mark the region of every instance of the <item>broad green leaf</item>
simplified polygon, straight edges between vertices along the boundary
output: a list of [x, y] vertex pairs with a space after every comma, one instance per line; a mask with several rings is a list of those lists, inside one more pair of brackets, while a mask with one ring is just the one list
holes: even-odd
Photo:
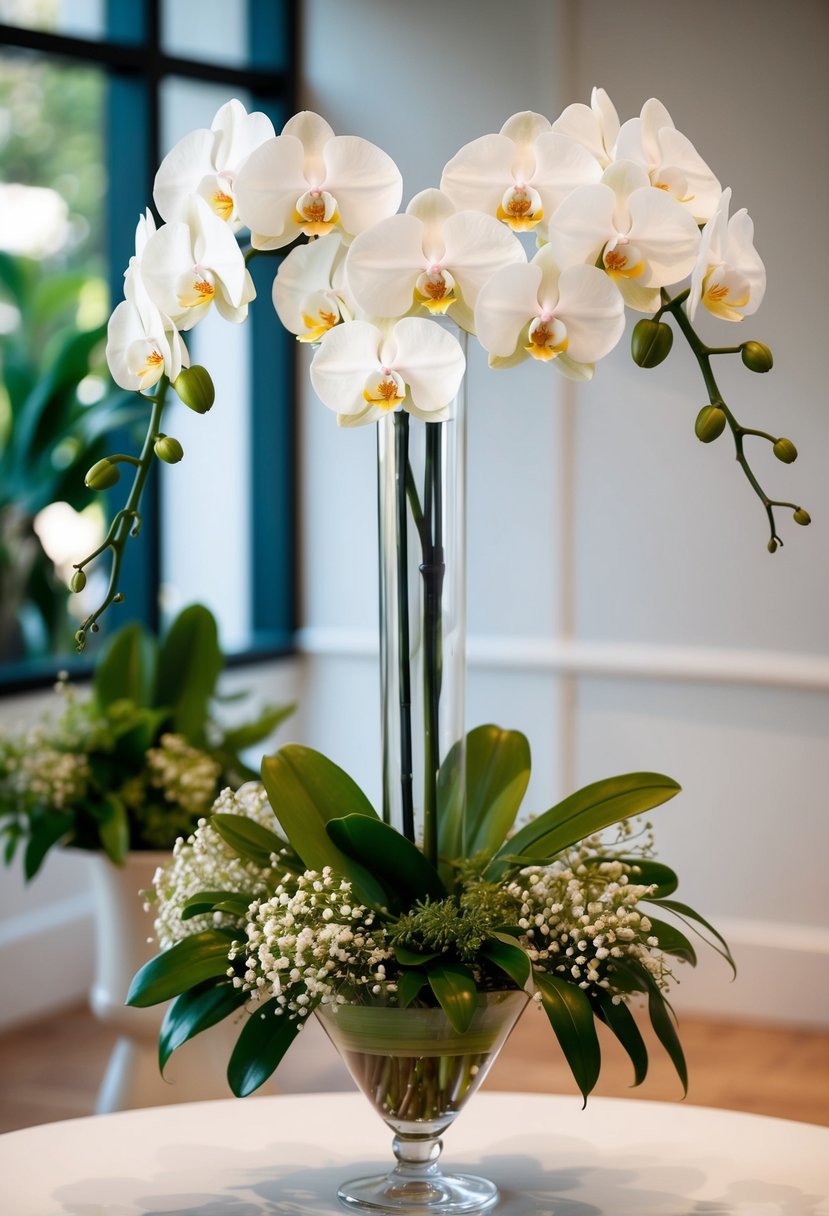
[[519, 830], [496, 854], [484, 874], [489, 881], [498, 881], [516, 862], [508, 859], [519, 858], [522, 866], [547, 861], [580, 840], [613, 824], [661, 805], [679, 792], [680, 786], [669, 777], [654, 773], [632, 773], [618, 776], [592, 784], [573, 794]]
[[102, 712], [119, 700], [128, 700], [139, 706], [151, 706], [156, 675], [157, 645], [138, 623], [125, 626], [115, 634], [96, 665], [93, 678], [94, 701]]
[[[655, 906], [664, 908], [669, 910], [686, 923], [708, 945], [724, 958], [731, 968], [736, 978], [736, 964], [725, 940], [719, 932], [697, 912], [689, 906], [683, 903], [669, 899], [660, 899], [652, 898], [648, 901]], [[713, 937], [713, 941], [708, 938], [697, 928], [699, 924]]]
[[214, 616], [206, 607], [196, 604], [184, 609], [173, 622], [162, 644], [159, 656], [155, 704], [170, 705], [174, 730], [197, 744], [202, 740], [210, 701], [224, 663]]
[[342, 852], [366, 868], [386, 893], [383, 903], [393, 911], [406, 911], [419, 902], [427, 899], [442, 900], [447, 893], [435, 868], [413, 843], [381, 820], [363, 815], [347, 815], [342, 818], [330, 819], [326, 826], [329, 837]]
[[217, 812], [210, 817], [210, 823], [222, 838], [243, 860], [250, 861], [262, 868], [273, 868], [272, 854], [278, 854], [287, 847], [287, 842], [279, 835], [245, 815], [221, 812]]
[[206, 982], [181, 994], [168, 1007], [159, 1034], [159, 1068], [162, 1074], [171, 1055], [188, 1040], [217, 1023], [236, 1010], [247, 1000], [249, 993], [235, 987], [229, 982]]
[[407, 1008], [416, 998], [422, 990], [428, 983], [428, 977], [426, 972], [413, 968], [401, 972], [398, 981], [398, 1001], [401, 1008]]
[[224, 891], [205, 891], [190, 896], [185, 902], [181, 910], [180, 916], [181, 920], [185, 920], [215, 911], [222, 911], [243, 918], [246, 914], [248, 908], [257, 896], [249, 892], [243, 893]]
[[291, 744], [262, 761], [262, 779], [272, 808], [292, 847], [307, 868], [320, 871], [327, 865], [351, 881], [358, 898], [367, 905], [382, 906], [385, 900], [385, 889], [365, 868], [340, 850], [327, 834], [326, 827], [329, 820], [356, 813], [377, 820], [377, 815], [365, 795], [351, 778], [327, 757], [307, 747]]
[[206, 980], [226, 975], [229, 966], [228, 953], [232, 942], [240, 937], [238, 931], [220, 928], [203, 931], [182, 940], [148, 961], [134, 976], [125, 1003], [130, 1006], [145, 1007], [163, 1002]]
[[660, 950], [684, 960], [696, 967], [697, 956], [692, 944], [688, 939], [676, 926], [649, 916], [652, 928], [651, 932], [658, 938]]
[[531, 963], [527, 954], [514, 940], [503, 934], [494, 934], [482, 944], [480, 953], [507, 974], [520, 989], [524, 988], [531, 975]]
[[243, 750], [262, 741], [271, 735], [279, 725], [295, 712], [296, 703], [275, 707], [268, 707], [256, 720], [225, 731], [223, 743], [225, 747], [233, 751]]
[[492, 853], [501, 845], [513, 824], [528, 784], [531, 764], [529, 743], [521, 732], [504, 730], [494, 725], [485, 725], [474, 729], [466, 736], [466, 762], [465, 803], [461, 798], [457, 779], [459, 744], [455, 745], [442, 765], [438, 780], [439, 834], [439, 854], [446, 859], [471, 856], [479, 852]]
[[26, 882], [30, 881], [38, 871], [51, 848], [61, 840], [69, 836], [74, 826], [74, 820], [72, 814], [56, 811], [39, 811], [32, 814], [30, 822], [30, 835], [25, 847], [24, 860], [24, 871]]
[[122, 801], [111, 793], [105, 797], [96, 813], [101, 844], [108, 857], [117, 865], [122, 865], [129, 847], [129, 823], [126, 809]]
[[436, 958], [440, 957], [439, 952], [433, 952], [421, 953], [401, 945], [394, 946], [394, 952], [397, 962], [403, 966], [412, 967], [417, 967], [425, 965]]
[[[255, 1091], [272, 1075], [301, 1028], [304, 1020], [289, 1018], [287, 1014], [275, 1015], [277, 1006], [275, 1001], [270, 1001], [256, 1008], [249, 1015], [234, 1048], [228, 1065], [227, 1076], [232, 1092], [238, 1097], [244, 1097]], [[310, 1012], [317, 1001], [307, 1007]]]
[[459, 1034], [466, 1033], [476, 1010], [478, 996], [475, 981], [470, 970], [461, 964], [447, 962], [430, 965], [427, 973], [430, 986], [454, 1030]]
[[634, 1087], [642, 1083], [647, 1075], [648, 1067], [648, 1058], [646, 1046], [635, 1020], [628, 1007], [623, 1001], [614, 1005], [612, 995], [603, 989], [595, 998], [597, 1003], [596, 1013], [609, 1028], [627, 1053], [634, 1067]]
[[651, 975], [643, 966], [635, 961], [614, 960], [614, 980], [629, 991], [639, 991], [647, 994], [650, 1020], [657, 1037], [669, 1056], [681, 1081], [683, 1088], [683, 1096], [687, 1095], [688, 1078], [685, 1058], [674, 1022], [672, 1009]]
[[588, 997], [578, 986], [545, 972], [535, 971], [534, 976], [535, 984], [541, 994], [543, 1006], [585, 1103], [599, 1076], [601, 1058], [600, 1047], [595, 1027], [593, 1010]]

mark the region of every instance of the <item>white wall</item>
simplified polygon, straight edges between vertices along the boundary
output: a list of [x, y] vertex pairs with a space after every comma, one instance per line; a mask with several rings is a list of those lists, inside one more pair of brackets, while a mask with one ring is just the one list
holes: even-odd
[[[660, 853], [682, 872], [682, 893], [728, 932], [742, 969], [736, 985], [714, 964], [683, 978], [679, 1006], [784, 1020], [829, 1021], [829, 936], [823, 891], [829, 773], [829, 624], [826, 614], [829, 422], [823, 392], [827, 85], [824, 71], [829, 11], [820, 0], [796, 0], [787, 7], [784, 33], [771, 0], [655, 6], [642, 0], [525, 3], [514, 14], [500, 3], [310, 0], [305, 6], [305, 105], [324, 114], [339, 133], [358, 133], [382, 145], [401, 165], [407, 197], [438, 180], [442, 166], [461, 144], [500, 125], [514, 110], [537, 109], [553, 119], [570, 100], [588, 101], [594, 83], [608, 89], [624, 119], [656, 94], [754, 219], [770, 287], [759, 316], [741, 326], [708, 326], [723, 345], [753, 336], [772, 345], [777, 365], [769, 376], [752, 375], [734, 358], [720, 364], [722, 386], [741, 421], [793, 437], [802, 453], [794, 467], [782, 466], [759, 446], [756, 466], [777, 497], [801, 499], [816, 520], [808, 531], [779, 515], [785, 549], [767, 554], [764, 512], [737, 469], [727, 437], [706, 448], [693, 437], [693, 421], [705, 399], [697, 369], [680, 345], [662, 368], [647, 372], [633, 366], [625, 339], [591, 384], [574, 390], [542, 366], [492, 374], [479, 357], [470, 368], [469, 725], [490, 719], [526, 730], [533, 745], [535, 771], [527, 804], [538, 810], [572, 787], [620, 770], [660, 768], [683, 782], [684, 795], [654, 816]], [[345, 765], [376, 797], [379, 783], [374, 560], [374, 435], [367, 430], [339, 432], [308, 390], [303, 396], [304, 644], [309, 655], [302, 711], [309, 738]]]
[[[763, 457], [757, 463], [779, 496], [801, 498], [816, 520], [807, 531], [780, 517], [786, 547], [772, 558], [766, 553], [762, 510], [739, 474], [725, 440], [705, 448], [693, 436], [693, 419], [704, 399], [695, 369], [679, 348], [664, 367], [647, 373], [631, 365], [625, 341], [588, 386], [574, 391], [546, 367], [491, 374], [480, 357], [470, 365], [469, 724], [492, 720], [524, 730], [532, 740], [535, 770], [527, 805], [540, 810], [577, 784], [629, 769], [664, 769], [682, 782], [686, 793], [654, 816], [660, 853], [682, 872], [682, 892], [728, 932], [742, 969], [736, 985], [714, 964], [682, 982], [679, 1006], [791, 1021], [829, 1022], [829, 938], [824, 899], [829, 775], [829, 646], [827, 556], [829, 418], [823, 388], [827, 86], [824, 69], [829, 10], [820, 0], [789, 0], [782, 30], [779, 6], [768, 0], [699, 0], [694, 6], [608, 0], [529, 0], [514, 10], [492, 0], [421, 0], [417, 5], [375, 0], [306, 0], [303, 58], [307, 106], [323, 112], [338, 132], [362, 134], [388, 150], [403, 170], [407, 197], [435, 182], [456, 148], [524, 108], [555, 116], [571, 100], [587, 101], [593, 83], [606, 87], [625, 117], [656, 94], [753, 217], [769, 276], [769, 294], [758, 316], [737, 331], [770, 342], [777, 362], [771, 376], [753, 376], [738, 365], [722, 376], [739, 417], [794, 438], [802, 455], [791, 469]], [[338, 432], [332, 416], [304, 390], [301, 406], [303, 664], [260, 671], [260, 692], [273, 700], [299, 689], [303, 706], [291, 734], [332, 754], [376, 798], [379, 784], [376, 618], [374, 433], [369, 429]], [[82, 872], [59, 859], [28, 893], [6, 872], [0, 897], [0, 968], [21, 979], [3, 1006], [19, 1017], [84, 993], [91, 965], [80, 928], [87, 913]], [[46, 930], [68, 912], [75, 912], [77, 958], [67, 968], [64, 941]], [[34, 981], [44, 968], [64, 966], [70, 978], [44, 992]], [[15, 701], [2, 707], [7, 717], [25, 712]]]

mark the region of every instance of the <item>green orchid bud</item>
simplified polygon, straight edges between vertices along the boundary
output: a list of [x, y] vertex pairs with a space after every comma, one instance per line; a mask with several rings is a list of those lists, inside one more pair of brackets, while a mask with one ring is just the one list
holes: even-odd
[[808, 512], [804, 509], [799, 507], [793, 512], [793, 518], [795, 522], [802, 526], [808, 526], [811, 522], [811, 518]]
[[785, 437], [781, 437], [773, 444], [773, 452], [777, 459], [787, 464], [792, 463], [797, 459], [798, 453], [796, 448], [792, 441]]
[[157, 457], [167, 463], [172, 464], [178, 463], [182, 459], [184, 454], [182, 446], [178, 440], [173, 437], [165, 435], [159, 435], [154, 444], [154, 451]]
[[645, 318], [638, 321], [633, 330], [631, 340], [631, 351], [634, 362], [639, 366], [645, 368], [652, 368], [663, 362], [671, 350], [673, 339], [673, 332], [670, 326], [663, 322]]
[[723, 410], [716, 406], [709, 405], [701, 409], [695, 421], [695, 432], [700, 441], [704, 443], [709, 443], [717, 439], [722, 433], [726, 425], [726, 416]]
[[771, 538], [768, 542], [767, 546], [768, 552], [772, 554], [776, 552], [779, 546], [777, 541], [775, 538]]
[[85, 630], [79, 629], [74, 635], [77, 651], [82, 652], [85, 646], [86, 638]]
[[770, 371], [773, 365], [773, 358], [771, 350], [765, 344], [754, 341], [747, 341], [740, 346], [742, 360], [745, 366], [754, 372], [763, 373]]
[[77, 593], [81, 592], [85, 588], [87, 581], [87, 577], [85, 573], [82, 569], [76, 569], [72, 576], [70, 583], [70, 588], [72, 592]]
[[115, 463], [104, 457], [91, 467], [85, 475], [85, 485], [95, 491], [103, 491], [114, 486], [120, 480], [120, 471]]
[[184, 404], [199, 414], [203, 414], [209, 411], [215, 401], [215, 389], [210, 375], [206, 368], [198, 364], [188, 368], [182, 369], [173, 384], [175, 391]]

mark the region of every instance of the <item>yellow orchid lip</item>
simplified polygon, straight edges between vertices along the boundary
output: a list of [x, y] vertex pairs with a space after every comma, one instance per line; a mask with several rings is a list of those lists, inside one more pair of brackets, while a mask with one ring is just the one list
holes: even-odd
[[506, 191], [496, 211], [496, 217], [507, 225], [514, 231], [532, 231], [544, 217], [543, 207], [539, 194], [532, 188], [523, 184], [517, 184]]
[[232, 197], [220, 190], [216, 190], [211, 196], [210, 203], [213, 211], [223, 220], [227, 221], [232, 214], [234, 207], [234, 201]]
[[382, 368], [378, 373], [374, 373], [367, 378], [363, 391], [363, 396], [367, 403], [388, 412], [394, 410], [404, 401], [406, 394], [406, 389], [401, 377], [389, 368]]
[[547, 362], [564, 353], [567, 349], [569, 341], [564, 323], [557, 318], [548, 314], [538, 317], [530, 324], [528, 332], [529, 344], [525, 346], [524, 350], [537, 360]]
[[645, 263], [638, 251], [632, 246], [617, 245], [613, 248], [605, 250], [602, 256], [602, 262], [605, 270], [611, 279], [632, 279], [640, 276], [645, 269]]

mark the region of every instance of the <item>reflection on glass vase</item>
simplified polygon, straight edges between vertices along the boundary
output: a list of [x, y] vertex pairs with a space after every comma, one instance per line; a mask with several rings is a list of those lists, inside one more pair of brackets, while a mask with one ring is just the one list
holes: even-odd
[[441, 1007], [397, 1007], [394, 994], [373, 996], [373, 1004], [320, 1005], [315, 1013], [345, 1062], [354, 1080], [395, 1135], [393, 1147], [398, 1163], [389, 1174], [356, 1179], [343, 1184], [337, 1195], [345, 1206], [358, 1211], [397, 1213], [471, 1213], [489, 1210], [498, 1200], [495, 1184], [476, 1176], [443, 1174], [438, 1162], [442, 1146], [441, 1137], [471, 1095], [479, 1088], [528, 1000], [524, 991], [479, 992], [478, 1006], [465, 1033], [454, 1031]]

